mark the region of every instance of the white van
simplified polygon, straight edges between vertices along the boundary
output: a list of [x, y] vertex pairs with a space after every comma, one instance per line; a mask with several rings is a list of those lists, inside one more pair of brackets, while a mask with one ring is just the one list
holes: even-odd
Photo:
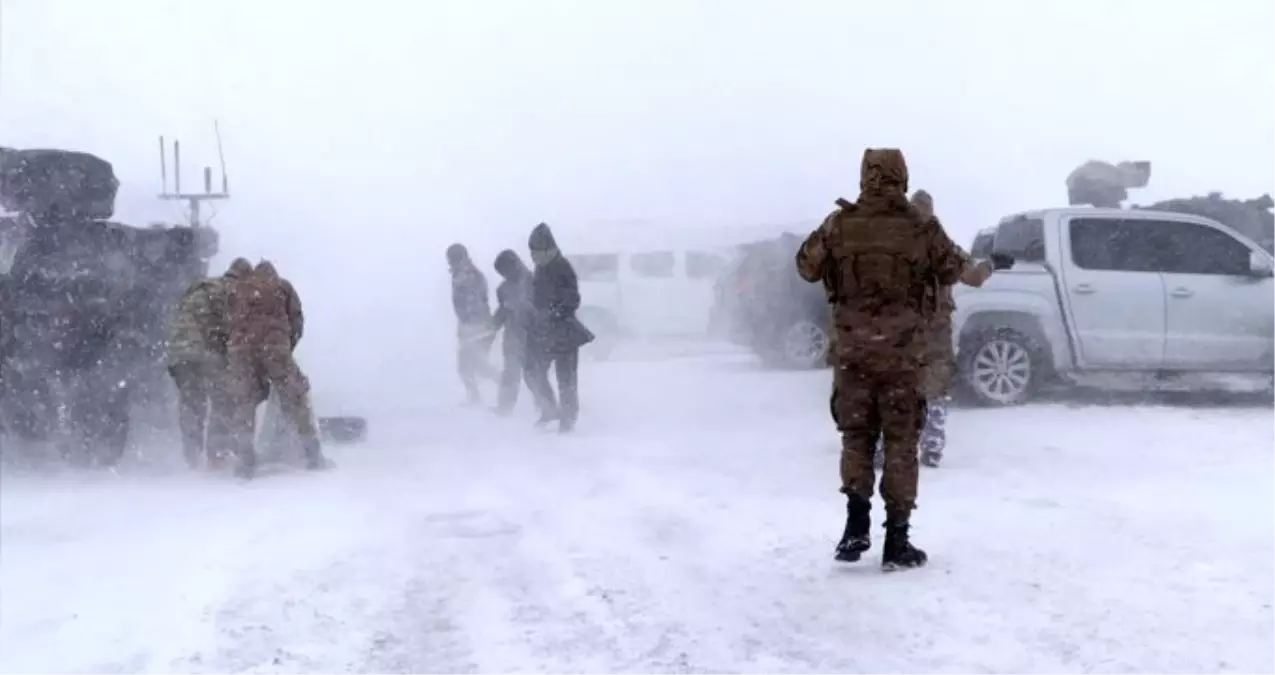
[[769, 234], [770, 228], [760, 235], [752, 229], [730, 228], [693, 228], [664, 230], [643, 228], [598, 228], [576, 237], [570, 230], [555, 234], [578, 276], [582, 300], [578, 316], [598, 337], [596, 344], [587, 349], [596, 357], [604, 357], [617, 342], [625, 340], [687, 339], [708, 339], [715, 281], [735, 257], [737, 245]]

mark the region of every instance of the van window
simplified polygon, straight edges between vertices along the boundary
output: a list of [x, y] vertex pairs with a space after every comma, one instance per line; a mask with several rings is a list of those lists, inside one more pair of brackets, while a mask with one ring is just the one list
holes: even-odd
[[587, 254], [569, 256], [570, 261], [580, 281], [616, 281], [618, 268], [618, 254]]
[[672, 251], [659, 251], [634, 254], [630, 260], [630, 269], [638, 276], [652, 278], [665, 278], [673, 276], [676, 263], [676, 257]]
[[692, 279], [708, 279], [717, 278], [727, 266], [729, 261], [724, 256], [709, 252], [695, 251], [689, 251], [686, 255], [687, 276]]

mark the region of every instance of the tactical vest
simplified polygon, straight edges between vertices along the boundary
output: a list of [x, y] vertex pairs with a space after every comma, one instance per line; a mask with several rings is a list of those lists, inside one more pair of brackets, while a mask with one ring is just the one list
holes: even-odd
[[861, 208], [843, 209], [837, 217], [827, 241], [828, 252], [833, 264], [829, 265], [827, 282], [835, 301], [834, 312], [838, 335], [838, 361], [844, 365], [857, 363], [880, 370], [910, 370], [919, 368], [924, 356], [928, 318], [927, 288], [931, 278], [921, 223], [913, 212], [902, 210], [868, 213]]

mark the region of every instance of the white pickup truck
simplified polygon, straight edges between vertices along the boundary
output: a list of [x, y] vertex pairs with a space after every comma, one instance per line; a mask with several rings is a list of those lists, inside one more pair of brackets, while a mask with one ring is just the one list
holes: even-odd
[[997, 272], [980, 289], [956, 285], [954, 327], [962, 390], [983, 405], [1022, 404], [1045, 384], [1067, 384], [1125, 390], [1263, 390], [1270, 387], [1275, 365], [1275, 259], [1254, 242], [1214, 221], [1196, 216], [1156, 211], [1074, 207], [1018, 213], [977, 234], [971, 254], [979, 258], [997, 251], [1014, 257], [1014, 269]]

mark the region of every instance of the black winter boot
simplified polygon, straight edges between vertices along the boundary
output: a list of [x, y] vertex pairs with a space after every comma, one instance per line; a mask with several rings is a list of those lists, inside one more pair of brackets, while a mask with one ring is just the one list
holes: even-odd
[[886, 523], [886, 537], [883, 549], [882, 562], [882, 570], [890, 571], [920, 567], [925, 565], [927, 561], [927, 554], [922, 550], [912, 545], [909, 540], [909, 525], [905, 522], [896, 524]]
[[834, 558], [839, 561], [846, 562], [854, 562], [859, 560], [862, 553], [870, 549], [871, 544], [869, 531], [871, 503], [858, 495], [847, 495], [847, 518], [843, 535], [835, 550]]

